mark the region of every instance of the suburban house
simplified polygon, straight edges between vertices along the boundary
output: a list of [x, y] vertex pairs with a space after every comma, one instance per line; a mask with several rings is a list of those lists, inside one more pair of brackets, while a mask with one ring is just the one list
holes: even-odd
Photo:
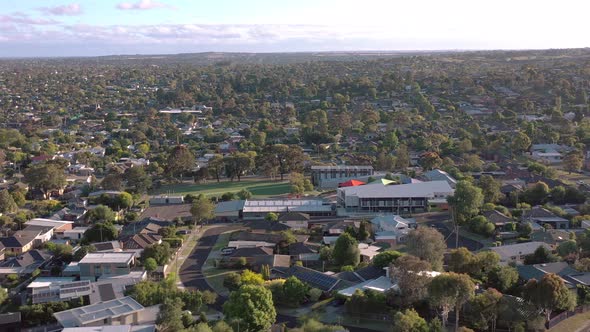
[[524, 260], [525, 256], [532, 254], [537, 249], [542, 246], [549, 250], [552, 250], [551, 246], [543, 242], [532, 241], [534, 242], [529, 242], [506, 245], [488, 248], [500, 255], [500, 264], [506, 265], [509, 263], [513, 262], [517, 264], [522, 264]]
[[522, 221], [536, 223], [542, 226], [546, 224], [550, 225], [554, 229], [569, 229], [569, 222], [567, 219], [560, 217], [556, 215], [552, 212], [540, 206], [535, 206], [529, 210], [525, 211], [522, 216]]
[[309, 268], [298, 266], [293, 266], [289, 267], [283, 268], [278, 267], [271, 270], [276, 277], [286, 279], [291, 276], [295, 276], [300, 280], [308, 284], [312, 287], [317, 288], [325, 292], [329, 292], [346, 288], [352, 285], [352, 283], [338, 278]]
[[340, 166], [311, 166], [311, 181], [314, 186], [325, 189], [332, 188], [332, 189], [337, 188], [339, 184], [348, 180], [362, 178], [366, 179], [374, 174], [374, 170], [372, 166], [339, 165]]
[[531, 279], [541, 280], [546, 274], [552, 273], [557, 275], [561, 277], [569, 288], [573, 288], [574, 286], [571, 281], [567, 280], [566, 276], [579, 274], [581, 273], [569, 266], [568, 262], [555, 262], [553, 263], [549, 263], [529, 265], [521, 265], [517, 266], [517, 270], [520, 278], [524, 281], [527, 281]]
[[31, 250], [14, 257], [10, 257], [0, 264], [0, 275], [5, 275], [13, 273], [19, 275], [23, 275], [31, 273], [49, 261], [53, 256], [43, 251], [37, 250]]
[[349, 212], [390, 213], [401, 215], [428, 211], [429, 207], [433, 205], [447, 205], [446, 197], [453, 195], [454, 191], [447, 181], [431, 181], [425, 182], [395, 185], [383, 185], [379, 183], [361, 186], [340, 188], [337, 191], [337, 196], [338, 206], [345, 209]]
[[79, 298], [83, 296], [87, 296], [91, 294], [90, 281], [86, 280], [80, 281], [75, 281], [73, 277], [40, 277], [37, 278], [27, 286], [27, 291], [32, 303], [34, 304], [52, 302], [68, 301], [72, 299]]
[[131, 270], [131, 267], [134, 263], [134, 253], [130, 252], [105, 252], [101, 253], [88, 253], [83, 259], [78, 262], [78, 266], [80, 271], [80, 279], [95, 279], [104, 275], [120, 275], [129, 274]]
[[457, 180], [455, 179], [450, 175], [446, 172], [438, 169], [434, 169], [426, 172], [422, 175], [422, 178], [426, 181], [447, 181], [452, 188], [456, 188], [455, 187], [457, 183]]
[[52, 235], [58, 238], [63, 237], [65, 232], [73, 229], [74, 222], [70, 221], [49, 219], [35, 218], [25, 223], [26, 227], [33, 226], [48, 227], [52, 228]]
[[300, 230], [304, 229], [308, 229], [310, 217], [309, 214], [297, 212], [287, 212], [280, 215], [278, 219], [278, 222], [287, 226], [292, 229]]
[[22, 232], [17, 232], [12, 236], [1, 238], [0, 240], [5, 248], [5, 250], [11, 253], [20, 254], [24, 253], [34, 248], [35, 242], [35, 235], [31, 234], [27, 234]]
[[80, 240], [83, 238], [84, 234], [91, 227], [74, 227], [73, 229], [64, 231], [63, 236], [63, 238], [74, 240]]
[[530, 149], [531, 151], [531, 158], [539, 162], [547, 164], [554, 164], [562, 162], [564, 155], [568, 152], [572, 150], [570, 147], [564, 145], [554, 144], [533, 144]]
[[384, 216], [379, 216], [371, 219], [372, 229], [375, 235], [375, 241], [377, 242], [390, 244], [390, 246], [394, 246], [400, 243], [404, 243], [406, 237], [411, 230], [416, 228], [417, 225], [415, 221], [411, 219], [405, 219], [398, 215], [388, 215]]
[[507, 224], [512, 222], [512, 218], [496, 210], [489, 210], [487, 211], [483, 211], [482, 214], [487, 220], [495, 225], [497, 229], [503, 227]]
[[66, 328], [111, 325], [124, 325], [141, 323], [140, 312], [145, 308], [131, 297], [125, 297], [120, 299], [116, 299], [76, 308], [59, 312], [53, 314], [60, 325]]

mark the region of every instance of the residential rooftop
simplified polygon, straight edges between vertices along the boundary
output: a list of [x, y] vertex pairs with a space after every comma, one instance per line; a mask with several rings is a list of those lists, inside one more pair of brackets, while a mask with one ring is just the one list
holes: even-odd
[[129, 252], [106, 252], [102, 253], [89, 253], [78, 263], [83, 264], [108, 263], [122, 263], [129, 264], [133, 259], [135, 253]]

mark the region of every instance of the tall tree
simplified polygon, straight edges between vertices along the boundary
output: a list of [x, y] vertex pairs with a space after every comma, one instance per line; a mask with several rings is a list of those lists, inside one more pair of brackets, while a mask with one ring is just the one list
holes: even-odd
[[488, 175], [482, 175], [479, 180], [479, 187], [481, 188], [485, 203], [495, 203], [499, 201], [503, 196], [502, 192], [500, 190], [501, 186], [499, 182], [495, 180], [492, 176]]
[[573, 151], [575, 152], [568, 153], [563, 159], [563, 163], [564, 169], [568, 171], [571, 175], [572, 172], [577, 172], [582, 168], [583, 164], [583, 158], [581, 154], [577, 152]]
[[467, 274], [458, 274], [451, 272], [449, 273], [444, 273], [434, 278], [428, 287], [429, 299], [431, 305], [438, 307], [441, 311], [441, 318], [445, 327], [448, 320], [448, 315], [451, 310], [455, 309], [455, 330], [459, 329], [459, 314], [462, 307], [468, 300], [474, 296], [475, 286]]
[[132, 188], [135, 193], [141, 194], [146, 193], [149, 188], [150, 188], [152, 184], [151, 177], [145, 172], [145, 168], [141, 166], [135, 166], [137, 167], [132, 167], [126, 170], [124, 174], [124, 177], [127, 183], [127, 186]]
[[12, 196], [8, 191], [9, 190], [3, 189], [5, 190], [0, 191], [0, 213], [10, 213], [18, 211], [18, 207]]
[[165, 298], [158, 315], [156, 322], [158, 325], [158, 331], [168, 332], [172, 332], [181, 331], [184, 327], [181, 319], [182, 311], [184, 304], [180, 298], [176, 297], [169, 297]]
[[46, 199], [49, 198], [50, 191], [62, 189], [66, 184], [66, 179], [64, 169], [59, 167], [57, 164], [39, 164], [29, 167], [24, 173], [24, 181], [28, 183], [31, 187], [41, 191]]
[[475, 296], [469, 301], [465, 315], [466, 315], [467, 320], [472, 322], [473, 326], [479, 330], [486, 331], [488, 330], [495, 331], [496, 327], [496, 321], [500, 311], [500, 305], [503, 294], [492, 288], [489, 288], [485, 291]]
[[350, 234], [346, 232], [339, 236], [335, 243], [334, 248], [332, 253], [334, 261], [337, 265], [344, 266], [350, 265], [355, 266], [360, 262], [360, 251], [358, 247], [358, 243], [356, 239], [351, 236]]
[[211, 200], [204, 196], [201, 196], [193, 201], [190, 211], [194, 221], [195, 225], [204, 221], [205, 220], [211, 219], [215, 216], [214, 214], [215, 206]]
[[174, 147], [169, 156], [167, 162], [167, 169], [168, 173], [172, 176], [179, 176], [182, 178], [183, 174], [193, 170], [196, 164], [196, 160], [192, 152], [186, 146], [182, 145], [178, 145]]
[[399, 302], [398, 304], [402, 307], [410, 307], [416, 303], [425, 299], [427, 295], [427, 289], [428, 285], [431, 281], [431, 276], [420, 272], [429, 271], [433, 268], [430, 263], [411, 255], [404, 255], [397, 259], [390, 268], [392, 280], [395, 280], [399, 288], [399, 294], [397, 293], [393, 294], [393, 302]]
[[479, 212], [479, 208], [482, 206], [484, 198], [482, 190], [468, 181], [462, 180], [457, 183], [453, 196], [448, 197], [448, 202], [452, 210], [451, 210], [455, 227], [456, 247], [458, 247], [458, 243], [459, 225], [468, 221], [471, 217]]
[[240, 326], [243, 331], [248, 331], [252, 332], [261, 331], [267, 331], [276, 320], [276, 314], [271, 291], [262, 286], [248, 285], [243, 285], [238, 290], [231, 293], [229, 299], [223, 304], [223, 312], [228, 320], [237, 319], [241, 320]]
[[220, 178], [223, 173], [224, 167], [225, 167], [224, 162], [224, 158], [220, 155], [216, 154], [210, 159], [209, 159], [207, 167], [209, 171], [210, 175], [216, 178], [217, 182], [220, 182]]
[[396, 161], [395, 165], [396, 169], [404, 171], [405, 170], [409, 167], [410, 163], [410, 159], [408, 147], [406, 145], [402, 144], [396, 149], [395, 158], [396, 156]]
[[303, 169], [303, 163], [305, 160], [305, 156], [302, 149], [298, 146], [294, 145], [274, 144], [266, 147], [262, 154], [260, 161], [261, 163], [268, 164], [265, 168], [272, 167], [276, 168], [282, 181], [284, 180], [284, 175], [293, 172], [301, 172]]
[[540, 310], [546, 315], [546, 319], [549, 320], [552, 312], [555, 310], [572, 310], [576, 304], [576, 298], [573, 293], [569, 291], [562, 278], [555, 274], [551, 273], [547, 274], [539, 281], [532, 279], [528, 281], [524, 288], [523, 295], [526, 300]]
[[394, 319], [393, 332], [426, 332], [430, 331], [428, 325], [424, 319], [413, 309], [407, 309], [403, 311], [399, 311], [394, 315]]
[[406, 241], [408, 253], [428, 262], [431, 264], [433, 269], [438, 271], [442, 270], [442, 266], [444, 254], [447, 247], [443, 235], [434, 228], [426, 227], [420, 227], [410, 232]]

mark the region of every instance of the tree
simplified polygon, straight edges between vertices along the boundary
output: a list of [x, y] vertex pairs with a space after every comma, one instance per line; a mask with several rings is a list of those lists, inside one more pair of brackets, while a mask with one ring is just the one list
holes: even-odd
[[465, 314], [468, 321], [472, 322], [473, 326], [479, 330], [486, 330], [491, 329], [491, 331], [495, 331], [496, 325], [496, 321], [500, 311], [500, 302], [503, 294], [492, 288], [488, 288], [482, 293], [475, 296], [468, 302], [467, 309]]
[[273, 212], [266, 213], [265, 220], [270, 222], [274, 222], [278, 221], [278, 216], [277, 214]]
[[429, 262], [422, 260], [415, 256], [409, 255], [403, 255], [396, 260], [391, 268], [391, 276], [396, 281], [399, 288], [399, 294], [397, 293], [392, 294], [394, 301], [399, 301], [399, 305], [403, 307], [410, 307], [416, 303], [426, 298], [428, 285], [431, 281], [431, 277], [421, 271], [431, 271], [432, 267]]
[[276, 168], [280, 176], [282, 182], [284, 178], [284, 174], [295, 172], [301, 172], [303, 169], [303, 163], [305, 160], [305, 156], [302, 149], [296, 145], [274, 144], [266, 147], [262, 154], [260, 163], [267, 164], [265, 167], [272, 167]]
[[141, 255], [141, 260], [145, 263], [149, 258], [153, 258], [156, 261], [157, 265], [162, 266], [168, 263], [173, 253], [173, 251], [170, 246], [169, 242], [163, 242], [160, 244], [155, 244], [145, 248]]
[[87, 243], [99, 242], [110, 241], [117, 239], [118, 231], [111, 223], [105, 222], [103, 223], [98, 223], [94, 225], [84, 233], [83, 241]]
[[115, 199], [117, 207], [120, 209], [127, 209], [133, 206], [133, 196], [130, 194], [126, 192], [122, 192], [122, 193], [118, 195]]
[[488, 274], [488, 284], [492, 287], [496, 288], [502, 292], [506, 292], [508, 291], [517, 284], [519, 276], [516, 268], [509, 266], [497, 266]]
[[26, 199], [24, 190], [16, 190], [12, 192], [11, 195], [14, 201], [18, 207], [23, 207], [26, 203]]
[[443, 235], [434, 228], [426, 227], [420, 227], [409, 232], [406, 242], [407, 244], [407, 252], [421, 259], [429, 262], [434, 270], [441, 270], [443, 261], [444, 253], [447, 247]]
[[429, 300], [431, 305], [440, 308], [441, 312], [441, 318], [444, 326], [446, 326], [449, 312], [454, 308], [455, 310], [455, 329], [459, 329], [459, 314], [462, 307], [474, 294], [475, 286], [467, 274], [459, 274], [451, 272], [449, 273], [444, 273], [435, 277], [428, 286]]
[[12, 213], [17, 211], [18, 207], [12, 196], [8, 191], [9, 190], [3, 189], [5, 190], [0, 191], [0, 213]]
[[367, 229], [371, 226], [369, 226], [367, 221], [363, 220], [360, 224], [359, 229], [357, 233], [357, 239], [360, 241], [365, 241], [369, 238], [370, 234], [369, 230]]
[[519, 132], [513, 137], [512, 141], [511, 148], [513, 152], [521, 152], [525, 151], [530, 147], [531, 143], [531, 139], [523, 132]]
[[481, 175], [479, 182], [479, 187], [481, 188], [485, 203], [496, 203], [504, 196], [500, 190], [501, 186], [499, 182], [495, 180], [492, 176], [488, 175]]
[[435, 168], [439, 168], [442, 163], [442, 160], [437, 152], [427, 152], [422, 155], [420, 159], [420, 165], [422, 166], [424, 170], [431, 170]]
[[241, 320], [240, 326], [245, 331], [267, 331], [276, 320], [276, 313], [272, 298], [272, 294], [269, 290], [262, 286], [248, 285], [243, 285], [238, 290], [231, 293], [228, 300], [223, 304], [223, 312], [228, 320], [237, 319]]
[[224, 321], [220, 320], [221, 321], [217, 321], [215, 325], [212, 327], [212, 331], [215, 332], [234, 332], [233, 328], [228, 324]]
[[109, 223], [115, 221], [115, 213], [107, 206], [103, 205], [99, 205], [87, 212], [86, 217], [87, 220], [92, 223]]
[[304, 322], [301, 328], [289, 329], [289, 331], [294, 332], [336, 332], [347, 331], [343, 327], [335, 325], [326, 325], [314, 319], [309, 319]]
[[132, 167], [127, 169], [124, 174], [124, 178], [127, 182], [127, 186], [133, 188], [133, 192], [141, 194], [146, 193], [149, 188], [150, 188], [152, 184], [151, 177], [145, 172], [145, 168], [140, 166], [135, 166], [137, 167]]
[[241, 200], [244, 200], [251, 199], [253, 195], [252, 194], [251, 192], [244, 188], [237, 193], [237, 197]]
[[224, 162], [226, 174], [232, 181], [236, 176], [240, 182], [242, 176], [247, 172], [253, 169], [255, 165], [254, 161], [255, 153], [253, 152], [244, 153], [240, 152], [235, 152], [230, 155], [224, 158]]
[[396, 260], [403, 255], [399, 252], [394, 250], [387, 250], [376, 255], [373, 259], [371, 263], [376, 267], [380, 269], [387, 267]]
[[557, 261], [557, 259], [545, 246], [541, 245], [533, 252], [535, 253], [525, 256], [524, 263], [525, 265], [540, 264], [546, 263], [553, 262]]
[[480, 208], [483, 204], [484, 197], [481, 189], [467, 181], [463, 180], [457, 183], [455, 190], [454, 195], [449, 197], [448, 199], [452, 209], [453, 216], [457, 223], [461, 224], [464, 223], [474, 215], [478, 213]]
[[546, 200], [550, 192], [549, 188], [547, 184], [539, 181], [531, 187], [524, 192], [524, 200], [528, 203], [532, 205], [536, 205], [543, 204]]
[[171, 152], [168, 158], [167, 163], [167, 171], [172, 177], [176, 176], [180, 176], [182, 179], [182, 175], [192, 170], [195, 166], [196, 159], [190, 150], [186, 146], [182, 145], [177, 145]]
[[564, 169], [568, 171], [571, 175], [572, 172], [577, 172], [582, 168], [583, 164], [583, 158], [579, 153], [574, 151], [575, 152], [568, 153], [563, 159], [563, 165]]
[[307, 191], [313, 190], [313, 185], [312, 185], [310, 180], [305, 178], [302, 173], [292, 172], [289, 176], [291, 187], [291, 193], [297, 194], [301, 194]]
[[287, 279], [283, 285], [283, 294], [294, 304], [298, 304], [302, 303], [305, 299], [309, 287], [294, 276], [287, 278]]
[[224, 158], [220, 155], [216, 154], [207, 162], [207, 167], [209, 171], [210, 175], [216, 178], [217, 182], [220, 182], [220, 177], [222, 174], [225, 166], [224, 162]]
[[156, 270], [158, 266], [158, 264], [154, 258], [150, 257], [148, 258], [147, 258], [143, 264], [146, 271], [150, 273]]
[[232, 273], [227, 274], [223, 281], [223, 286], [229, 290], [230, 291], [235, 291], [239, 289], [242, 283], [241, 275], [235, 272], [230, 272]]
[[49, 164], [45, 163], [31, 166], [24, 173], [24, 182], [28, 183], [32, 188], [40, 190], [43, 194], [45, 199], [48, 199], [51, 191], [62, 189], [66, 184], [66, 179], [64, 169], [59, 167], [57, 164]]
[[524, 299], [546, 314], [546, 320], [549, 320], [552, 311], [557, 310], [573, 310], [576, 304], [576, 297], [569, 291], [562, 278], [557, 275], [552, 273], [547, 273], [539, 282], [535, 279], [530, 279], [524, 287], [523, 294]]
[[100, 183], [102, 188], [106, 190], [117, 190], [117, 191], [122, 189], [122, 184], [123, 178], [121, 174], [117, 173], [110, 173], [105, 176]]
[[360, 262], [360, 251], [357, 240], [347, 233], [343, 233], [343, 234], [339, 236], [335, 243], [332, 255], [335, 263], [340, 266], [350, 265], [355, 266]]
[[458, 247], [459, 225], [464, 223], [479, 212], [479, 208], [483, 205], [483, 201], [484, 197], [480, 188], [476, 187], [468, 181], [462, 180], [457, 183], [454, 194], [447, 199], [451, 209], [455, 228], [456, 242], [456, 247]]
[[158, 330], [165, 332], [174, 332], [182, 330], [184, 326], [180, 318], [182, 314], [182, 309], [184, 304], [180, 298], [171, 297], [165, 298], [160, 310], [156, 322], [158, 325]]
[[424, 319], [413, 309], [407, 309], [405, 310], [396, 312], [393, 319], [394, 323], [393, 328], [393, 332], [426, 332], [430, 331], [428, 325]]
[[578, 250], [577, 244], [575, 240], [568, 240], [559, 244], [557, 248], [557, 253], [563, 258], [565, 258], [569, 256], [577, 254]]
[[261, 274], [254, 272], [250, 270], [246, 269], [241, 273], [240, 280], [240, 286], [243, 285], [263, 285], [265, 280]]
[[395, 168], [399, 170], [406, 170], [408, 166], [409, 168], [410, 160], [409, 151], [407, 146], [402, 144], [397, 149], [395, 154], [396, 158]]
[[190, 211], [194, 221], [195, 225], [204, 221], [210, 219], [214, 218], [214, 214], [215, 206], [207, 197], [201, 196], [193, 201]]

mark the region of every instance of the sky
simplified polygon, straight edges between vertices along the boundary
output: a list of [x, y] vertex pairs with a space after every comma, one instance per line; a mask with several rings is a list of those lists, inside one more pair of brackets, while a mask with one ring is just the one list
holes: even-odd
[[121, 54], [166, 54], [204, 52], [277, 52], [443, 50], [576, 48], [590, 46], [590, 0], [496, 0], [492, 1], [472, 0], [238, 0], [0, 0], [0, 57], [87, 56]]

